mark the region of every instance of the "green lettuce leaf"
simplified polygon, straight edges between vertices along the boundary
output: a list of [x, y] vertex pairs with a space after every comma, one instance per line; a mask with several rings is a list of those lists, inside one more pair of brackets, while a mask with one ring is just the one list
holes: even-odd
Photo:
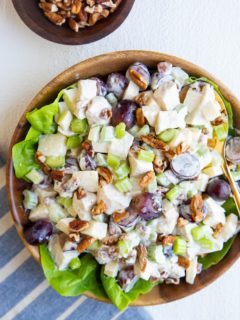
[[35, 140], [38, 141], [39, 137], [41, 134], [42, 133], [32, 127], [29, 128], [31, 129], [29, 129], [27, 134], [25, 138], [25, 142], [27, 140], [31, 140], [35, 139], [33, 140], [37, 139]]
[[125, 310], [130, 303], [134, 301], [138, 298], [140, 294], [145, 294], [151, 291], [155, 285], [159, 283], [147, 281], [140, 279], [137, 282], [131, 290], [127, 293], [126, 294], [118, 284], [116, 278], [106, 276], [104, 273], [104, 267], [102, 267], [101, 274], [101, 278], [103, 286], [107, 295], [114, 305], [121, 311]]
[[238, 211], [235, 203], [233, 198], [231, 197], [230, 197], [223, 203], [222, 207], [225, 209], [226, 215], [226, 216], [232, 213], [236, 214], [238, 217]]
[[225, 242], [222, 250], [210, 253], [203, 257], [199, 257], [198, 260], [198, 262], [202, 264], [202, 269], [205, 270], [216, 264], [218, 264], [226, 255], [230, 249], [235, 239], [235, 237], [233, 237], [226, 242]]
[[43, 271], [49, 283], [55, 291], [56, 290], [61, 296], [77, 296], [87, 291], [92, 293], [99, 297], [106, 297], [106, 295], [101, 284], [100, 280], [97, 275], [100, 273], [99, 266], [97, 262], [94, 257], [89, 254], [84, 255], [81, 259], [81, 266], [77, 269], [71, 270], [69, 269], [61, 271], [57, 269], [49, 253], [47, 246], [44, 244], [39, 247], [41, 262]]
[[37, 139], [32, 139], [30, 140], [22, 141], [14, 145], [12, 151], [13, 167], [14, 165], [15, 174], [17, 178], [24, 178], [26, 174], [27, 174], [33, 169], [38, 169], [39, 165], [35, 162], [36, 140]]
[[228, 114], [228, 121], [229, 131], [229, 135], [234, 135], [233, 120], [233, 115], [232, 108], [230, 102], [226, 100], [226, 99], [221, 92], [217, 84], [210, 80], [204, 77], [197, 78], [197, 77], [192, 76], [191, 78], [190, 76], [187, 82], [188, 84], [192, 84], [196, 82], [196, 81], [200, 81], [208, 83], [213, 86], [214, 90], [216, 91], [223, 101], [224, 104]]

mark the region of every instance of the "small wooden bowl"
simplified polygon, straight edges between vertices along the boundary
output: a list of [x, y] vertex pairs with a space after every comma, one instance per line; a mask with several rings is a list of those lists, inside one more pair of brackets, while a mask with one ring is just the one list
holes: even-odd
[[135, 0], [123, 0], [118, 7], [115, 12], [109, 15], [109, 17], [103, 19], [96, 23], [96, 25], [82, 29], [77, 33], [73, 31], [65, 24], [60, 27], [55, 25], [48, 20], [44, 15], [42, 11], [38, 6], [38, 0], [12, 0], [14, 6], [18, 14], [25, 24], [33, 31], [42, 37], [46, 39], [57, 43], [69, 45], [78, 45], [90, 43], [98, 40], [106, 36], [111, 33], [119, 27], [127, 17], [131, 10]]
[[[143, 51], [125, 51], [121, 52], [110, 53], [86, 60], [68, 69], [54, 79], [41, 90], [35, 97], [26, 109], [26, 112], [44, 105], [53, 101], [57, 93], [63, 88], [71, 84], [81, 77], [87, 78], [97, 74], [104, 76], [112, 72], [123, 71], [133, 62], [140, 61], [151, 67], [155, 67], [159, 61], [167, 61], [186, 70], [191, 75], [207, 77], [218, 84], [223, 94], [231, 103], [234, 113], [234, 118], [239, 122], [235, 122], [235, 126], [240, 128], [240, 103], [232, 92], [206, 71], [195, 65], [182, 59], [172, 56], [155, 52]], [[183, 281], [177, 286], [164, 284], [156, 287], [149, 293], [140, 297], [133, 305], [138, 306], [143, 306], [161, 304], [182, 298], [192, 294], [205, 287], [215, 280], [231, 267], [231, 265], [237, 260], [240, 255], [240, 236], [238, 236], [231, 249], [226, 256], [220, 263], [201, 273], [197, 277], [194, 285], [187, 284]], [[11, 156], [11, 150], [13, 145], [24, 138], [29, 127], [24, 114], [21, 118], [13, 135], [9, 152], [7, 170], [7, 186], [9, 203], [12, 214], [18, 233], [26, 246], [37, 261], [40, 262], [38, 248], [30, 245], [25, 241], [23, 234], [23, 228], [27, 223], [27, 219], [22, 207], [22, 192], [26, 183], [15, 178]], [[100, 300], [92, 294], [87, 293], [86, 296]], [[103, 299], [100, 301], [109, 302], [109, 300]]]

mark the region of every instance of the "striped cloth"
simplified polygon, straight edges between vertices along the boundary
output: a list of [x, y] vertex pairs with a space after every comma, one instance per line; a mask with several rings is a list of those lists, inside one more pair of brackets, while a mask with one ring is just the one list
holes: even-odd
[[17, 234], [8, 208], [7, 201], [5, 179], [5, 160], [0, 156], [0, 319], [9, 320], [13, 319], [22, 320], [56, 320], [62, 320], [66, 319], [73, 320], [94, 320], [98, 319], [103, 320], [113, 320], [117, 319], [122, 320], [134, 319], [141, 320], [149, 320], [153, 318], [142, 308], [128, 308], [125, 312], [121, 313], [112, 305], [95, 301], [84, 296], [80, 296], [75, 298], [65, 298], [60, 296], [50, 287], [44, 277], [40, 266], [34, 260], [24, 246]]

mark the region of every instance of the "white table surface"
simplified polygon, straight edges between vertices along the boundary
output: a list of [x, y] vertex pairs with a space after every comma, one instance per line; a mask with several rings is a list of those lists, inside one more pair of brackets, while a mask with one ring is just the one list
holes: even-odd
[[[99, 54], [116, 50], [135, 49], [142, 49], [159, 51], [183, 57], [205, 68], [214, 74], [233, 90], [240, 99], [240, 0], [136, 0], [133, 9], [124, 24], [116, 31], [106, 38], [92, 44], [81, 46], [65, 46], [49, 42], [36, 35], [24, 25], [14, 10], [10, 0], [0, 0], [0, 124], [0, 152], [6, 152], [12, 132], [25, 107], [36, 93], [50, 80], [63, 70], [84, 59]], [[238, 261], [234, 266], [212, 285], [190, 297], [165, 305], [145, 308], [153, 315], [154, 319], [201, 320], [205, 319], [218, 320], [235, 320], [240, 319], [240, 262]]]

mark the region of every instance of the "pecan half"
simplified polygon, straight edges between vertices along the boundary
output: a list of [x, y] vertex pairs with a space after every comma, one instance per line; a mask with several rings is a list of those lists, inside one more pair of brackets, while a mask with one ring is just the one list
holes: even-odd
[[134, 98], [134, 100], [138, 105], [142, 106], [146, 104], [148, 100], [152, 93], [150, 92], [152, 91], [144, 91], [146, 92], [141, 92], [139, 95]]
[[71, 232], [75, 232], [78, 233], [88, 228], [89, 226], [89, 222], [87, 221], [78, 220], [74, 220], [69, 223], [69, 229]]
[[53, 179], [58, 181], [62, 181], [62, 180], [64, 176], [65, 175], [63, 170], [51, 170], [50, 174]]
[[221, 114], [221, 115], [212, 121], [211, 122], [212, 125], [216, 126], [221, 124], [225, 122], [226, 120], [226, 116], [223, 114]]
[[220, 234], [222, 231], [224, 227], [225, 226], [221, 223], [219, 223], [215, 226], [213, 234], [214, 239], [215, 238], [217, 238]]
[[108, 236], [103, 239], [102, 238], [102, 243], [105, 245], [113, 245], [117, 243], [119, 239], [119, 235], [110, 235], [112, 236]]
[[147, 251], [146, 247], [142, 244], [138, 244], [140, 245], [136, 248], [137, 250], [137, 262], [139, 265], [141, 273], [142, 271], [143, 273], [146, 269], [147, 263]]
[[185, 269], [187, 269], [190, 265], [190, 260], [183, 256], [178, 256], [178, 265], [184, 268]]
[[117, 211], [113, 213], [112, 218], [113, 216], [113, 221], [116, 223], [118, 223], [123, 220], [127, 218], [129, 215], [130, 214], [126, 211], [121, 211], [123, 212]]
[[71, 29], [75, 32], [78, 32], [79, 30], [79, 23], [76, 22], [73, 18], [69, 18], [68, 20], [68, 24]]
[[190, 205], [190, 209], [192, 218], [195, 222], [201, 222], [203, 219], [203, 214], [202, 210], [203, 206], [203, 200], [201, 196], [197, 194], [192, 197]]
[[156, 156], [153, 162], [154, 171], [158, 174], [164, 172], [164, 171], [167, 167], [168, 166], [168, 162], [166, 160], [162, 160], [159, 156]]
[[90, 236], [86, 236], [84, 239], [83, 238], [79, 244], [78, 243], [77, 249], [79, 253], [82, 253], [83, 252], [93, 244], [96, 240], [96, 239]]
[[42, 160], [44, 158], [45, 158], [41, 152], [37, 151], [35, 154], [35, 160], [37, 164], [39, 164], [40, 167], [43, 172], [47, 175], [50, 173], [51, 169], [45, 164], [44, 163]]
[[44, 15], [53, 23], [59, 26], [63, 25], [65, 23], [66, 19], [59, 14], [58, 14], [54, 12], [44, 12]]
[[106, 210], [107, 209], [105, 204], [103, 200], [100, 200], [100, 202], [92, 208], [91, 212], [93, 216], [98, 215], [99, 215], [105, 212]]
[[189, 151], [190, 147], [189, 145], [184, 142], [182, 143], [181, 143], [177, 146], [176, 150], [176, 154], [179, 155], [184, 152], [185, 152]]
[[177, 228], [181, 228], [182, 227], [188, 223], [188, 220], [185, 219], [181, 217], [179, 217], [177, 221], [177, 226], [176, 224]]
[[72, 1], [71, 12], [73, 14], [78, 14], [80, 11], [82, 7], [82, 1], [80, 0], [74, 0]]
[[107, 168], [105, 167], [99, 166], [97, 169], [98, 174], [105, 180], [107, 184], [111, 183], [113, 180], [113, 175], [111, 171]]
[[139, 183], [140, 187], [144, 188], [148, 186], [153, 180], [155, 175], [153, 171], [149, 171], [140, 179]]
[[81, 186], [76, 192], [76, 196], [78, 200], [80, 200], [86, 196], [86, 192]]
[[176, 152], [172, 150], [169, 149], [168, 151], [164, 152], [164, 156], [169, 160], [171, 160], [177, 156]]
[[58, 11], [58, 7], [53, 3], [41, 2], [40, 4], [39, 2], [39, 6], [43, 11], [48, 12], [56, 12]]
[[157, 138], [157, 137], [152, 134], [148, 134], [150, 135], [143, 136], [142, 135], [141, 140], [152, 147], [156, 149], [161, 149], [159, 150], [167, 151], [169, 150], [169, 146], [165, 143]]
[[138, 125], [142, 127], [143, 126], [145, 125], [145, 119], [143, 113], [142, 108], [138, 108], [136, 111], [136, 120]]
[[173, 245], [174, 241], [176, 240], [176, 236], [172, 235], [167, 235], [169, 236], [159, 236], [158, 240], [165, 246], [168, 246]]

